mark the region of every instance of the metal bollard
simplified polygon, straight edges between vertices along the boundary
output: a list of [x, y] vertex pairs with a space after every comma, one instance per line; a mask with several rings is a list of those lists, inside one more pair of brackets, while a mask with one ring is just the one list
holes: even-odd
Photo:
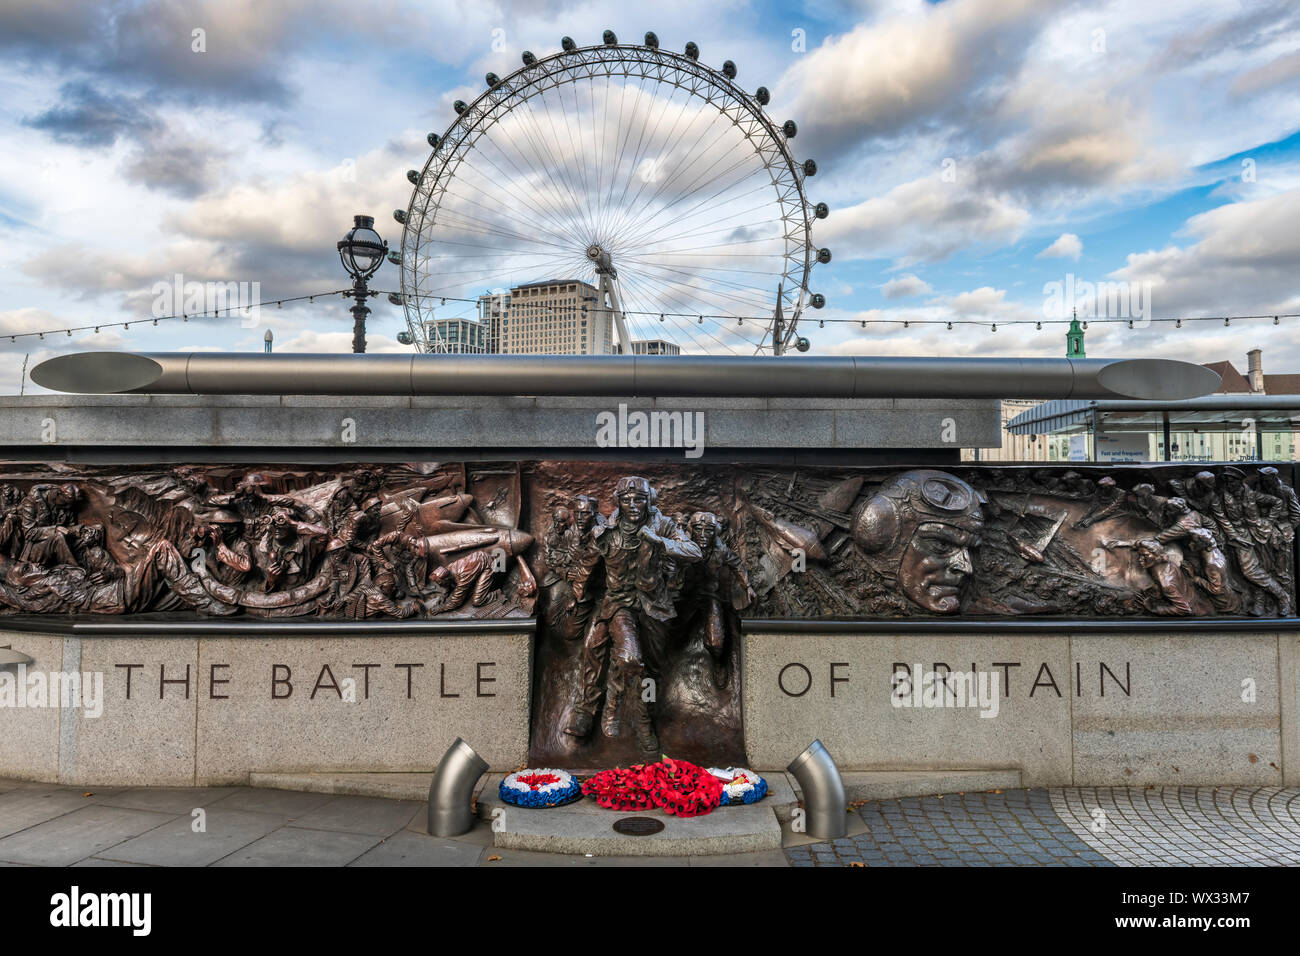
[[847, 836], [847, 805], [842, 779], [835, 762], [820, 740], [816, 740], [788, 765], [787, 770], [795, 776], [803, 792], [803, 802], [807, 812], [806, 832], [810, 835], [827, 841]]
[[458, 737], [442, 758], [434, 774], [429, 791], [428, 828], [431, 835], [441, 837], [457, 836], [468, 832], [473, 826], [474, 818], [471, 808], [474, 784], [490, 767], [463, 739]]

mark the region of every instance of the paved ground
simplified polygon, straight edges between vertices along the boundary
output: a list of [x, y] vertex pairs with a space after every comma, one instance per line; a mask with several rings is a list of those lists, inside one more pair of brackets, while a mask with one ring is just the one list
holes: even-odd
[[869, 827], [866, 833], [837, 841], [786, 849], [794, 866], [1105, 866], [1300, 865], [1300, 788], [1220, 787], [1172, 787], [1168, 788], [1061, 788], [961, 794], [870, 802], [857, 810]]
[[247, 788], [111, 788], [89, 791], [53, 785], [0, 780], [0, 865], [89, 866], [153, 865], [226, 866], [253, 865], [366, 866], [370, 865], [591, 866], [609, 865], [888, 866], [944, 865], [969, 866], [1300, 865], [1300, 788], [1192, 788], [1019, 790], [878, 801], [857, 808], [867, 832], [843, 840], [735, 856], [656, 858], [578, 857], [495, 849], [486, 822], [457, 839], [430, 839], [425, 831], [425, 806], [420, 802]]

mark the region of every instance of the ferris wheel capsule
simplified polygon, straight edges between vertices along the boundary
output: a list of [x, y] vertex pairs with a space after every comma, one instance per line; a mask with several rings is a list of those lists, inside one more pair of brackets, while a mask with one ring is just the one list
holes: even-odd
[[813, 293], [810, 299], [810, 303], [813, 308], [820, 309], [824, 307], [826, 303], [825, 295], [818, 293]]
[[686, 44], [684, 50], [686, 56], [693, 60], [698, 60], [699, 56], [699, 48], [697, 44], [692, 41]]
[[814, 212], [817, 219], [826, 219], [829, 213], [829, 206], [824, 202], [820, 202], [815, 205]]
[[616, 46], [618, 42], [616, 35], [614, 31], [606, 29], [603, 33], [602, 37], [603, 43], [607, 46]]
[[654, 49], [659, 49], [659, 41], [657, 35], [653, 32], [646, 32], [644, 39], [644, 45], [649, 48]]
[[400, 224], [405, 224], [407, 220], [406, 210], [396, 209], [393, 212], [393, 219]]
[[394, 249], [390, 249], [387, 255], [388, 261], [397, 266], [401, 266], [403, 261], [401, 250]]
[[809, 351], [810, 347], [810, 342], [806, 337], [800, 336], [795, 340], [795, 347], [798, 352], [805, 353]]
[[576, 49], [576, 42], [570, 37], [566, 36], [562, 38], [561, 43], [562, 49], [567, 52], [570, 52]]
[[737, 75], [737, 68], [735, 62], [727, 59], [722, 66], [722, 72], [728, 79], [735, 79]]
[[459, 115], [464, 113], [468, 109], [468, 105], [462, 100], [456, 100], [454, 104], [454, 110]]
[[404, 298], [398, 293], [389, 293], [387, 297], [390, 304], [397, 306], [400, 306], [404, 304]]
[[527, 66], [533, 65], [536, 61], [536, 56], [530, 51], [525, 50], [522, 54], [522, 62]]
[[814, 176], [817, 172], [817, 165], [815, 161], [811, 159], [807, 159], [802, 165], [805, 176]]
[[430, 146], [436, 149], [440, 142], [440, 135], [431, 131], [426, 138]]
[[756, 90], [755, 99], [758, 101], [760, 105], [768, 105], [770, 101], [770, 93], [766, 87], [761, 86]]
[[831, 251], [827, 248], [822, 248], [818, 250], [816, 258], [819, 263], [824, 264], [828, 264], [831, 260], [832, 256]]
[[485, 78], [487, 85], [491, 88], [495, 88], [500, 85], [501, 81], [500, 77], [496, 74], [492, 72], [488, 72]]
[[413, 169], [409, 169], [406, 173], [406, 178], [414, 185], [420, 185], [421, 177], [420, 173]]
[[787, 138], [792, 138], [796, 136], [797, 132], [797, 124], [792, 120], [786, 120], [782, 127], [782, 131]]

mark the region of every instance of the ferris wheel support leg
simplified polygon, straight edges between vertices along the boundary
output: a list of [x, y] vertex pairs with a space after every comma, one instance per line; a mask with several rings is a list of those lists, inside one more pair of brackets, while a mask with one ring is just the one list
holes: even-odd
[[607, 273], [600, 274], [599, 301], [603, 310], [612, 312], [615, 326], [621, 348], [622, 354], [629, 355], [633, 354], [631, 339], [627, 329], [625, 318], [622, 307], [621, 298], [618, 293], [616, 284]]

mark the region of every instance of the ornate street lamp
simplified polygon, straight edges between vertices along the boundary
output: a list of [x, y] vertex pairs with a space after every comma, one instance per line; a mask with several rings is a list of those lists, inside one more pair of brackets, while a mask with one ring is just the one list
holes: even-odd
[[369, 292], [366, 282], [377, 270], [382, 263], [388, 248], [386, 243], [374, 229], [374, 217], [358, 215], [354, 217], [354, 226], [337, 245], [340, 258], [344, 268], [354, 280], [352, 292], [354, 303], [351, 310], [354, 320], [353, 353], [365, 353], [366, 317], [370, 311], [364, 304]]

